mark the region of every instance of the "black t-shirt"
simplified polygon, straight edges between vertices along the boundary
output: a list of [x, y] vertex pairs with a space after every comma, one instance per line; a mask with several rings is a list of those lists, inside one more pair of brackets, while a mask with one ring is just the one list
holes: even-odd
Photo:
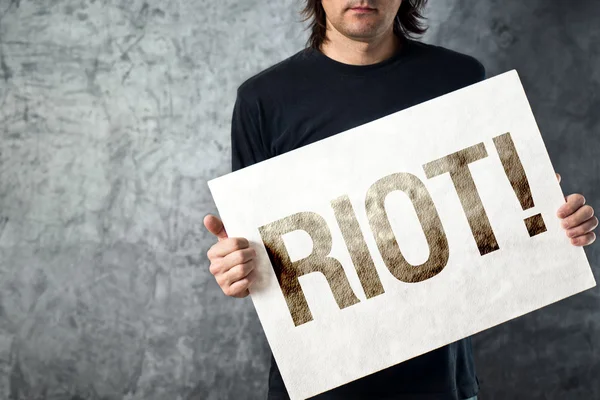
[[[231, 141], [232, 147], [232, 167], [234, 171], [328, 137], [480, 81], [485, 78], [485, 71], [481, 63], [472, 57], [440, 47], [411, 40], [405, 40], [399, 51], [391, 57], [379, 63], [361, 66], [340, 63], [313, 49], [304, 49], [245, 81], [238, 89], [232, 119]], [[314, 397], [314, 399], [384, 399], [461, 400], [477, 395], [479, 383], [476, 375], [470, 338], [466, 338], [409, 360]], [[288, 399], [287, 393], [275, 361], [272, 356], [269, 378], [269, 399]]]

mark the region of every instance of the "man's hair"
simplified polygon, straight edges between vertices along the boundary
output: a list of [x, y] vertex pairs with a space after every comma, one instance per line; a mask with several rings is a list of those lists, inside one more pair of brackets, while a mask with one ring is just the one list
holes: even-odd
[[[396, 15], [394, 22], [393, 31], [397, 36], [405, 38], [412, 38], [418, 35], [424, 34], [428, 27], [424, 23], [425, 18], [423, 14], [423, 10], [428, 0], [403, 0]], [[300, 14], [304, 17], [303, 21], [310, 21], [309, 27], [311, 34], [305, 46], [319, 50], [326, 39], [326, 15], [320, 0], [305, 0], [306, 3]]]

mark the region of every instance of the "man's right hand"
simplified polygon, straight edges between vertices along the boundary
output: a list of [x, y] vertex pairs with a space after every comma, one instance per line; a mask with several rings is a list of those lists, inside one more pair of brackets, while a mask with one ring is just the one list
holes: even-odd
[[207, 255], [211, 263], [210, 268], [210, 272], [214, 275], [217, 282], [225, 294], [232, 297], [242, 298], [248, 296], [250, 287], [254, 279], [255, 257], [256, 255], [254, 250], [250, 248], [248, 240], [244, 238], [229, 238], [222, 222], [219, 218], [213, 215], [207, 215], [204, 219], [204, 224], [207, 230], [217, 237], [218, 241], [208, 250]]

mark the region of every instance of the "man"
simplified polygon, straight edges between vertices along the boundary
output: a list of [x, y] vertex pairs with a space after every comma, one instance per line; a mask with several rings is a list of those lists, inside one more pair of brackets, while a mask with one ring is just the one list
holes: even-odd
[[[483, 66], [474, 58], [443, 48], [414, 41], [412, 35], [423, 33], [422, 12], [427, 0], [307, 0], [304, 13], [311, 22], [312, 31], [307, 48], [247, 80], [238, 89], [232, 120], [232, 168], [236, 170], [314, 142], [482, 80], [485, 74]], [[475, 371], [470, 337], [461, 340], [319, 395], [317, 399], [427, 399], [449, 400], [476, 399], [479, 385]], [[206, 228], [218, 238], [218, 242], [207, 252], [211, 263], [210, 269], [225, 294], [234, 297], [246, 297], [253, 280], [254, 252], [244, 238], [228, 238], [222, 223], [217, 217], [209, 215], [204, 220]], [[566, 202], [557, 212], [573, 245], [582, 246], [593, 242], [598, 221], [592, 208], [586, 205], [583, 196], [576, 194], [567, 197]], [[284, 399], [288, 397], [276, 364], [272, 357], [269, 379], [269, 399]]]

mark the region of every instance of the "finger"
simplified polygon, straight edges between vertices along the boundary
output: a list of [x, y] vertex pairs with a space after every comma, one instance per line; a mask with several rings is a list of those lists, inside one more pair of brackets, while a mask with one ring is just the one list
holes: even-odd
[[245, 263], [255, 258], [256, 254], [255, 250], [249, 247], [243, 249], [232, 252], [227, 255], [222, 259], [227, 269], [229, 269], [237, 265]]
[[241, 293], [233, 295], [232, 297], [239, 298], [244, 298], [248, 296], [249, 294], [249, 290], [247, 289]]
[[241, 280], [247, 277], [255, 268], [255, 264], [252, 260], [245, 263], [236, 265], [230, 269], [224, 274], [225, 280], [227, 285], [230, 286], [236, 282]]
[[219, 257], [224, 257], [233, 252], [244, 249], [249, 247], [249, 242], [244, 238], [227, 238], [220, 241], [214, 245], [208, 250], [207, 255], [211, 261]]
[[256, 255], [255, 250], [251, 248], [245, 248], [247, 249], [237, 250], [232, 253], [230, 253], [224, 257], [213, 257], [209, 270], [215, 276], [224, 274], [237, 265], [245, 263], [250, 261], [254, 259]]
[[571, 244], [575, 245], [576, 246], [585, 246], [590, 244], [594, 242], [596, 238], [595, 232], [591, 232], [584, 235], [576, 237], [577, 238], [571, 238]]
[[572, 194], [566, 197], [566, 203], [560, 206], [557, 211], [557, 215], [559, 218], [563, 218], [567, 217], [575, 212], [579, 209], [584, 205], [586, 201], [584, 197], [580, 194]]
[[254, 259], [256, 255], [254, 249], [250, 248], [245, 248], [247, 249], [237, 250], [229, 254], [224, 257], [217, 257], [214, 263], [218, 265], [217, 274], [223, 274], [225, 273], [237, 265], [245, 263]]
[[594, 211], [592, 207], [588, 205], [585, 205], [577, 210], [573, 214], [566, 218], [561, 222], [562, 227], [565, 229], [577, 227], [589, 219], [594, 215]]
[[559, 184], [561, 183], [561, 175], [557, 173], [555, 173]]
[[573, 238], [586, 234], [593, 230], [597, 227], [599, 222], [598, 218], [594, 216], [578, 226], [568, 229], [566, 233], [568, 237]]
[[216, 277], [217, 277], [222, 274], [223, 266], [223, 258], [217, 258], [213, 260], [212, 259], [210, 266], [209, 265], [209, 269], [210, 273]]
[[204, 219], [204, 224], [207, 230], [217, 237], [219, 241], [228, 237], [227, 233], [223, 224], [221, 220], [217, 217], [209, 214]]
[[256, 273], [254, 269], [249, 275], [242, 279], [232, 284], [229, 289], [230, 296], [234, 297], [241, 298], [245, 297], [249, 295], [249, 289], [255, 281]]

